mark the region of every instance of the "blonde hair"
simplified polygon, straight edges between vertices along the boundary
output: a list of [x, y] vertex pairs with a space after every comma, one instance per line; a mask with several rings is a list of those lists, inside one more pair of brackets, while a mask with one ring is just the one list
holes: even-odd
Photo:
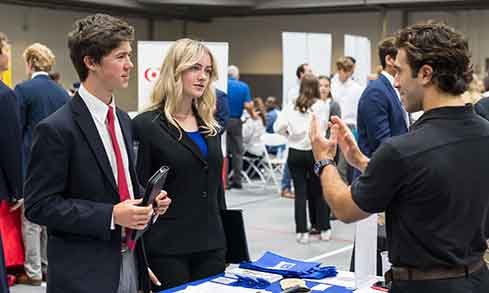
[[162, 64], [159, 77], [155, 84], [151, 97], [151, 101], [152, 105], [149, 110], [161, 109], [170, 123], [178, 129], [181, 140], [182, 135], [181, 128], [172, 115], [176, 111], [178, 103], [182, 102], [183, 96], [183, 90], [182, 73], [194, 66], [207, 53], [211, 59], [212, 71], [208, 84], [202, 96], [193, 100], [193, 106], [203, 123], [204, 134], [212, 136], [216, 135], [220, 126], [214, 118], [214, 114], [216, 106], [216, 97], [213, 82], [218, 79], [217, 72], [217, 64], [215, 58], [207, 47], [198, 41], [190, 39], [179, 39], [170, 48]]
[[476, 104], [482, 97], [482, 93], [484, 88], [482, 80], [477, 76], [478, 75], [473, 74], [473, 78], [471, 83], [469, 85], [467, 91], [465, 91], [462, 95], [463, 100], [464, 98], [465, 103]]
[[351, 58], [350, 58], [343, 56], [344, 57], [340, 57], [336, 62], [337, 71], [338, 70], [343, 70], [347, 72], [349, 72], [353, 71], [354, 65], [354, 64]]
[[43, 71], [47, 72], [51, 71], [53, 66], [55, 62], [55, 57], [51, 50], [46, 46], [39, 43], [34, 43], [25, 49], [23, 56], [26, 62], [29, 63], [34, 71]]

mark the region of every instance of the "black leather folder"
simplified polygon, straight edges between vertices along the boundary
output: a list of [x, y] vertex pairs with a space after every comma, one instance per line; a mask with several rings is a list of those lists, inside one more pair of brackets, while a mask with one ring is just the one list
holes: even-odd
[[[139, 205], [144, 206], [153, 205], [155, 204], [155, 200], [158, 194], [163, 190], [169, 170], [170, 170], [168, 166], [163, 166], [158, 170], [156, 171], [148, 181], [146, 185], [145, 193], [141, 204]], [[153, 215], [145, 229], [141, 230], [137, 230], [136, 232], [132, 234], [132, 239], [136, 240], [142, 236], [155, 221], [155, 215]]]
[[243, 219], [242, 210], [236, 209], [229, 210], [222, 210], [221, 215], [227, 244], [226, 263], [239, 263], [243, 261], [250, 261], [249, 253]]

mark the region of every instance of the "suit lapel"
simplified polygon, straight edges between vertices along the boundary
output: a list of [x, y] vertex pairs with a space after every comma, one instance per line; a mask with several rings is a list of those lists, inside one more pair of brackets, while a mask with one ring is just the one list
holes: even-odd
[[406, 121], [407, 117], [407, 115], [404, 109], [400, 100], [400, 98], [392, 85], [386, 77], [382, 74], [380, 74], [380, 78], [384, 84], [387, 88], [391, 96], [391, 98], [397, 106], [398, 110], [401, 114], [402, 118]]
[[118, 190], [108, 158], [103, 144], [92, 117], [87, 107], [77, 92], [71, 101], [72, 111], [75, 113], [74, 117], [76, 122], [80, 128], [97, 160], [97, 162], [102, 170], [105, 176], [110, 183], [116, 193], [114, 194], [118, 194]]
[[198, 158], [203, 164], [207, 164], [207, 159], [203, 155], [200, 149], [194, 141], [182, 130], [181, 133], [181, 140], [180, 138], [180, 134], [177, 128], [170, 123], [166, 118], [163, 113], [160, 112], [160, 125], [167, 130], [168, 133], [177, 141], [192, 152], [192, 154]]

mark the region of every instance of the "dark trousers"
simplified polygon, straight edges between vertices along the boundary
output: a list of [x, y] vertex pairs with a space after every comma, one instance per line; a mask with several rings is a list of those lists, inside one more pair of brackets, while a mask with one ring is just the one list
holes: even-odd
[[314, 174], [313, 170], [314, 160], [312, 151], [305, 151], [293, 149], [289, 149], [287, 162], [292, 179], [293, 179], [295, 192], [295, 211], [296, 233], [304, 233], [308, 231], [307, 228], [306, 205], [307, 201], [310, 201], [309, 209], [309, 213], [314, 215], [316, 228], [321, 231], [330, 229], [330, 223], [329, 219], [330, 209], [322, 195], [322, 190], [319, 178]]
[[468, 277], [452, 279], [434, 280], [410, 281], [393, 281], [391, 290], [388, 292], [395, 293], [485, 293], [489, 292], [489, 271], [485, 265], [482, 269], [469, 275]]
[[241, 173], [243, 162], [243, 146], [242, 127], [242, 123], [241, 119], [237, 118], [230, 118], [228, 124], [227, 129], [226, 140], [228, 159], [231, 155], [232, 164], [231, 162], [233, 172], [232, 183], [237, 184], [241, 184]]
[[152, 283], [152, 291], [157, 292], [187, 283], [222, 273], [225, 271], [225, 249], [219, 249], [215, 250], [194, 253], [181, 255], [169, 255], [148, 257], [149, 266], [158, 278], [162, 285], [158, 287]]

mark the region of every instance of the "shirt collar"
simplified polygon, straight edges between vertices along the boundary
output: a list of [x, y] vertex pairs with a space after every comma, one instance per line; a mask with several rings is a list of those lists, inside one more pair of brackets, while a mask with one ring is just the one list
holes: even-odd
[[48, 76], [50, 75], [46, 72], [42, 71], [40, 71], [32, 73], [31, 78], [32, 79], [33, 79], [37, 76], [42, 76], [40, 75]]
[[436, 119], [456, 119], [465, 117], [474, 113], [473, 107], [471, 104], [467, 104], [463, 106], [451, 106], [435, 108], [428, 111], [423, 114], [411, 127], [411, 129], [415, 129], [429, 120]]
[[394, 86], [394, 77], [386, 71], [384, 70], [380, 73], [386, 77], [392, 86], [393, 88]]
[[88, 91], [83, 85], [83, 83], [79, 86], [78, 92], [80, 96], [87, 106], [91, 114], [101, 123], [105, 123], [107, 115], [109, 109], [108, 106], [113, 107], [115, 115], [115, 99], [113, 96], [110, 104], [108, 105], [101, 101], [101, 100], [90, 93]]

